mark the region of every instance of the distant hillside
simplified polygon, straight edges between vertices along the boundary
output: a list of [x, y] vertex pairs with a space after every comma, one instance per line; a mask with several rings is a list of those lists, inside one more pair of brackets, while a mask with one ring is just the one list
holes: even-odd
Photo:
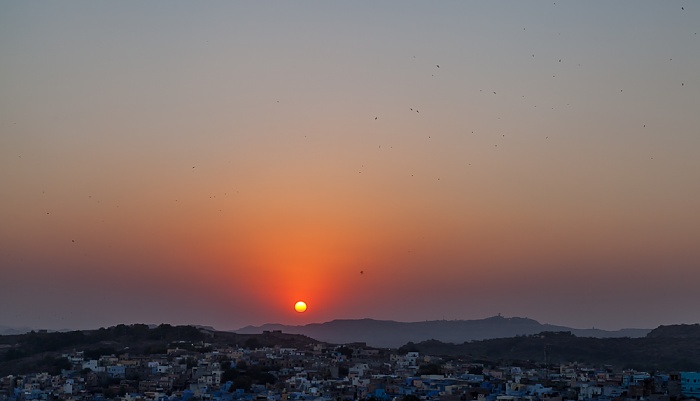
[[496, 316], [488, 318], [475, 320], [444, 320], [406, 323], [402, 322], [367, 319], [349, 320], [335, 320], [324, 323], [318, 323], [301, 326], [291, 326], [276, 324], [268, 324], [261, 326], [248, 326], [235, 331], [240, 334], [256, 334], [265, 331], [280, 330], [285, 333], [302, 334], [326, 342], [337, 344], [363, 342], [376, 347], [396, 348], [408, 342], [418, 342], [433, 339], [443, 342], [457, 343], [494, 338], [502, 338], [535, 334], [545, 331], [567, 331], [577, 336], [584, 337], [610, 338], [617, 337], [642, 337], [649, 333], [650, 329], [626, 329], [615, 331], [608, 331], [597, 329], [577, 329], [540, 323], [532, 319], [515, 317], [509, 318]]
[[[95, 359], [102, 355], [117, 355], [127, 352], [132, 355], [164, 354], [172, 343], [178, 348], [196, 352], [205, 352], [207, 348], [204, 344], [239, 346], [249, 348], [256, 348], [260, 346], [276, 346], [302, 348], [319, 342], [305, 336], [285, 333], [241, 334], [211, 330], [207, 328], [191, 326], [173, 326], [166, 324], [151, 326], [143, 324], [125, 325], [121, 324], [113, 327], [90, 330], [59, 332], [33, 332], [16, 335], [0, 335], [0, 377], [10, 374], [20, 374], [39, 371], [60, 372], [60, 368], [65, 367], [65, 358], [61, 358], [61, 354], [67, 352], [84, 351], [85, 355]], [[200, 345], [196, 347], [188, 346], [195, 343]]]
[[0, 325], [0, 335], [11, 335], [22, 334], [30, 332], [32, 329], [28, 327], [12, 327]]
[[[534, 335], [469, 342], [458, 344], [448, 344], [433, 340], [416, 343], [409, 343], [399, 349], [403, 351], [418, 351], [425, 354], [435, 355], [468, 357], [479, 360], [511, 363], [517, 361], [541, 365], [545, 363], [556, 364], [568, 362], [579, 362], [595, 366], [612, 365], [618, 368], [633, 368], [649, 371], [661, 370], [665, 371], [700, 370], [700, 325], [684, 326], [663, 326], [653, 331], [643, 338], [603, 338], [577, 337], [568, 332], [546, 332]], [[678, 333], [684, 334], [681, 338]]]
[[679, 325], [660, 326], [650, 332], [647, 336], [649, 338], [693, 338], [700, 339], [700, 324], [694, 324], [690, 325], [684, 324]]

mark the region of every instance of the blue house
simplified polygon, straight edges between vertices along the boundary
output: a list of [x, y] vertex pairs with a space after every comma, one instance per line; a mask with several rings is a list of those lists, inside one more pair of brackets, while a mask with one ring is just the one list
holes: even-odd
[[380, 399], [384, 400], [388, 399], [385, 389], [381, 388], [377, 388], [374, 392], [374, 397]]
[[681, 390], [682, 395], [686, 397], [691, 397], [700, 398], [700, 372], [680, 372]]

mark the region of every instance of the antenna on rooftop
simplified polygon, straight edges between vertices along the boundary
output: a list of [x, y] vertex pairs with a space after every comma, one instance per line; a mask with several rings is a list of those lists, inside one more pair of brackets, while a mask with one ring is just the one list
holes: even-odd
[[544, 352], [545, 372], [545, 386], [549, 385], [548, 384], [549, 375], [548, 362], [547, 349], [547, 345], [545, 342], [544, 347]]

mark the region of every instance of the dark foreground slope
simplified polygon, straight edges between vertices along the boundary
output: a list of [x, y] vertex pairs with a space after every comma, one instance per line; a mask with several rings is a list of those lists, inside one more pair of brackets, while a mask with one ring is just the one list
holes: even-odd
[[686, 325], [662, 326], [650, 332], [645, 338], [603, 338], [577, 337], [569, 332], [546, 332], [534, 335], [450, 344], [434, 340], [407, 344], [399, 349], [404, 352], [413, 350], [432, 355], [458, 356], [503, 363], [523, 362], [556, 364], [570, 362], [579, 362], [595, 366], [612, 365], [617, 368], [633, 368], [649, 371], [661, 370], [666, 371], [700, 370], [700, 325]]
[[210, 345], [226, 345], [253, 348], [261, 346], [276, 346], [301, 348], [319, 341], [304, 336], [277, 332], [254, 335], [218, 331], [191, 326], [173, 326], [165, 324], [152, 328], [143, 324], [123, 325], [92, 330], [61, 332], [32, 332], [24, 334], [0, 336], [0, 377], [8, 375], [44, 371], [55, 373], [68, 367], [61, 354], [84, 350], [85, 355], [95, 359], [102, 355], [129, 353], [133, 355], [165, 354], [169, 347], [176, 347], [194, 352], [204, 352], [211, 349]]

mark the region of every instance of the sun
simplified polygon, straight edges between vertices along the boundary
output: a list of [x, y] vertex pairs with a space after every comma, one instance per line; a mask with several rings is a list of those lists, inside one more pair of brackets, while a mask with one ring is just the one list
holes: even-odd
[[299, 313], [302, 313], [306, 311], [307, 307], [306, 303], [303, 301], [299, 301], [294, 305], [294, 309]]

